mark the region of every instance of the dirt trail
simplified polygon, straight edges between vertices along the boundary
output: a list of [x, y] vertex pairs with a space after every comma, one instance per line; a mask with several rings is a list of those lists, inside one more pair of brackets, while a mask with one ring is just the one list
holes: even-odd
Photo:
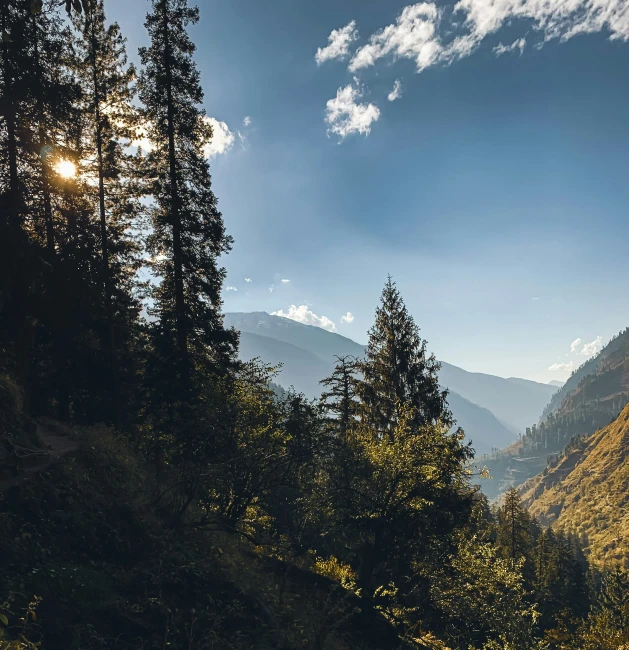
[[78, 449], [78, 443], [68, 435], [60, 431], [55, 427], [51, 427], [44, 423], [39, 423], [37, 427], [37, 434], [42, 443], [42, 448], [20, 453], [21, 468], [19, 474], [15, 475], [0, 474], [0, 494], [13, 485], [17, 485], [65, 455]]

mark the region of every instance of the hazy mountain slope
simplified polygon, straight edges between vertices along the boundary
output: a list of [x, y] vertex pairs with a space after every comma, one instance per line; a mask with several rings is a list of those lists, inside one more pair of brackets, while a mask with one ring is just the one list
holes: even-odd
[[490, 411], [471, 402], [455, 392], [451, 391], [448, 395], [448, 403], [458, 425], [463, 428], [467, 435], [467, 439], [471, 441], [477, 456], [490, 453], [494, 449], [503, 447], [505, 442], [513, 439], [513, 435]]
[[241, 332], [239, 351], [240, 360], [248, 360], [258, 357], [265, 363], [275, 365], [279, 363], [283, 364], [279, 374], [274, 381], [285, 388], [292, 386], [298, 391], [303, 392], [310, 397], [317, 396], [320, 392], [319, 381], [329, 375], [333, 363], [327, 363], [316, 355], [304, 349], [276, 339], [247, 332]]
[[622, 412], [613, 423], [568, 448], [557, 464], [525, 484], [522, 489], [524, 501], [531, 513], [553, 527], [577, 534], [586, 544], [591, 560], [596, 563], [617, 562], [629, 567], [629, 405]]
[[469, 372], [447, 363], [443, 362], [440, 374], [440, 380], [443, 385], [462, 395], [467, 399], [488, 409], [500, 420], [507, 425], [516, 433], [524, 432], [526, 426], [530, 425], [542, 412], [556, 389], [551, 386], [523, 379], [514, 378], [506, 379], [482, 373]]
[[364, 347], [350, 339], [336, 333], [326, 331], [318, 327], [302, 324], [286, 318], [270, 315], [264, 312], [254, 312], [250, 313], [225, 313], [225, 325], [234, 327], [242, 332], [249, 332], [288, 343], [301, 348], [319, 357], [329, 363], [333, 363], [334, 356], [353, 355], [360, 358], [364, 353]]
[[549, 385], [559, 388], [563, 387], [565, 384], [565, 382], [557, 380], [553, 380], [549, 382], [548, 381]]

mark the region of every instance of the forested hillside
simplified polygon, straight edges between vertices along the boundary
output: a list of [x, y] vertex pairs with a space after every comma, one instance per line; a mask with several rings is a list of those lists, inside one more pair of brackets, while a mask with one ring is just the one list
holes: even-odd
[[[483, 482], [483, 489], [492, 497], [509, 487], [519, 485], [538, 474], [575, 439], [589, 436], [616, 419], [629, 400], [629, 330], [625, 330], [611, 341], [597, 356], [590, 360], [574, 373], [566, 384], [553, 398], [540, 422], [526, 428], [524, 435], [512, 445], [481, 460], [491, 467], [492, 481]], [[556, 402], [562, 396], [561, 403]]]
[[523, 501], [531, 513], [545, 525], [552, 524], [554, 528], [577, 536], [590, 559], [598, 565], [607, 565], [618, 563], [629, 568], [629, 406], [627, 406], [614, 422], [588, 437], [575, 439], [551, 464], [545, 471], [522, 486]]
[[540, 528], [512, 489], [498, 506], [490, 507], [470, 469], [471, 449], [453, 418], [436, 361], [391, 277], [386, 280], [362, 358], [341, 356], [324, 381], [319, 401], [276, 385], [274, 371], [262, 363], [239, 361], [239, 333], [224, 322], [221, 296], [226, 274], [220, 260], [234, 246], [213, 189], [206, 147], [215, 135], [202, 107], [203, 95], [190, 32], [200, 15], [186, 0], [154, 0], [147, 5], [146, 46], [140, 49], [138, 70], [128, 64], [125, 40], [118, 26], [107, 21], [103, 0], [55, 2], [12, 0], [0, 3], [2, 117], [0, 139], [0, 650], [230, 650], [368, 650], [437, 648], [459, 650], [619, 650], [629, 644], [628, 573], [589, 567], [576, 537]]

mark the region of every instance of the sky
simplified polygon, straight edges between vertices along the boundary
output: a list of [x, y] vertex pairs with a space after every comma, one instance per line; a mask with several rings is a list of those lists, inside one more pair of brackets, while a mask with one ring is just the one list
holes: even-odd
[[[235, 241], [233, 251], [222, 259], [228, 273], [224, 294], [225, 311], [267, 311], [324, 327], [364, 343], [387, 275], [391, 273], [430, 348], [438, 358], [471, 371], [545, 381], [563, 379], [629, 323], [629, 120], [629, 0], [461, 0], [458, 4], [349, 0], [199, 0], [201, 21], [190, 29], [205, 94], [203, 105], [214, 126], [214, 140], [208, 151], [215, 190], [227, 229]], [[137, 62], [137, 48], [147, 42], [143, 21], [149, 0], [106, 0], [108, 19], [118, 21], [127, 38], [130, 58]]]

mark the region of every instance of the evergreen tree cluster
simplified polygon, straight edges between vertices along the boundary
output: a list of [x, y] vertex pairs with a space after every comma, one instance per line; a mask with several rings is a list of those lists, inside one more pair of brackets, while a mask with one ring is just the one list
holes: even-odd
[[[117, 25], [107, 23], [103, 1], [12, 0], [0, 3], [0, 372], [0, 440], [8, 455], [45, 453], [37, 439], [37, 427], [68, 426], [100, 435], [118, 453], [115, 470], [98, 463], [90, 443], [68, 500], [53, 483], [36, 508], [22, 508], [17, 495], [0, 501], [0, 648], [209, 648], [211, 633], [228, 615], [211, 610], [210, 583], [199, 584], [207, 541], [220, 532], [248, 544], [249, 553], [332, 580], [370, 620], [384, 619], [403, 645], [421, 648], [428, 629], [454, 649], [621, 648], [629, 632], [625, 573], [592, 574], [576, 540], [540, 528], [523, 509], [516, 491], [509, 492], [500, 507], [491, 508], [476, 486], [469, 465], [474, 453], [455, 424], [437, 377], [439, 367], [390, 277], [385, 285], [364, 359], [340, 358], [318, 403], [273, 384], [274, 369], [257, 362], [237, 362], [238, 334], [223, 325], [221, 291], [226, 274], [219, 261], [232, 245], [214, 194], [205, 150], [212, 137], [188, 29], [200, 16], [185, 0], [153, 0], [145, 25], [151, 43], [140, 51], [140, 70], [127, 63], [126, 42]], [[85, 621], [81, 589], [52, 587], [35, 575], [58, 560], [62, 552], [67, 585], [75, 574], [112, 578], [102, 590], [119, 607]], [[141, 495], [134, 515], [126, 502], [113, 504], [121, 524], [92, 518], [104, 499], [85, 497], [91, 471], [121, 500], [123, 486]], [[125, 581], [113, 568], [116, 553], [138, 561], [139, 523], [160, 530], [145, 550], [151, 563]], [[189, 585], [175, 576], [185, 575], [206, 600], [191, 607], [192, 624], [179, 606]], [[314, 633], [283, 647], [325, 649], [325, 619]], [[14, 620], [12, 603], [27, 594], [26, 615]], [[144, 636], [141, 614], [166, 632]], [[245, 648], [235, 632], [219, 646]], [[35, 634], [28, 625], [42, 597]], [[168, 558], [156, 553], [172, 539]], [[169, 589], [179, 605], [165, 605]], [[54, 517], [39, 514], [54, 507]]]

